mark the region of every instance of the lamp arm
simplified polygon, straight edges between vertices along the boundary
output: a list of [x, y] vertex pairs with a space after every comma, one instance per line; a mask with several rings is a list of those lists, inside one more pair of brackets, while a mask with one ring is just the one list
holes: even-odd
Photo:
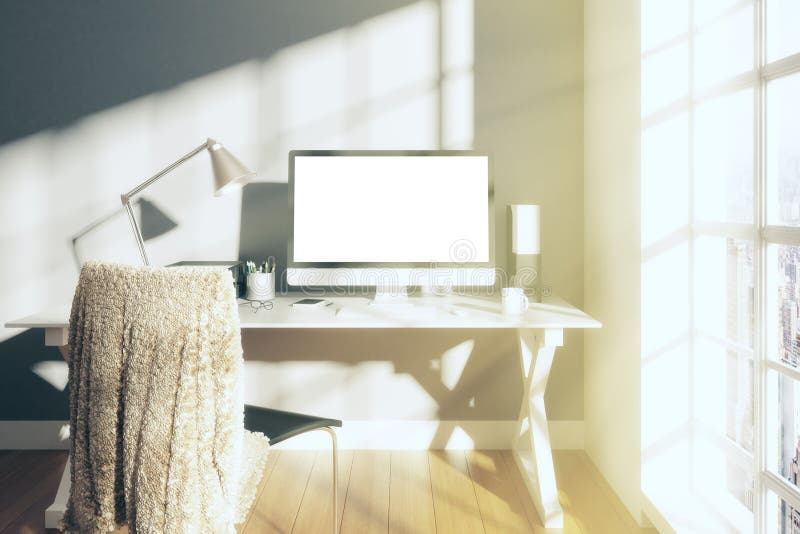
[[209, 146], [208, 141], [200, 145], [157, 173], [128, 192], [121, 195], [121, 198], [123, 205], [129, 202], [130, 199], [157, 181], [161, 178], [193, 157]]
[[142, 235], [135, 218], [131, 204], [131, 199], [145, 189], [173, 170], [181, 165], [205, 149], [209, 147], [210, 140], [208, 140], [143, 182], [128, 192], [121, 194], [120, 198], [123, 206], [127, 213], [143, 261], [146, 266], [150, 265], [149, 260], [144, 245], [144, 241]]

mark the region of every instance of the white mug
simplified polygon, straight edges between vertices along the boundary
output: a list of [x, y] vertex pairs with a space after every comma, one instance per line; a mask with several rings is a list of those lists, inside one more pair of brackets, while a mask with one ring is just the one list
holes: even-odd
[[519, 315], [528, 310], [529, 304], [529, 299], [524, 293], [524, 288], [508, 287], [501, 290], [502, 298], [502, 305], [503, 313], [507, 315]]

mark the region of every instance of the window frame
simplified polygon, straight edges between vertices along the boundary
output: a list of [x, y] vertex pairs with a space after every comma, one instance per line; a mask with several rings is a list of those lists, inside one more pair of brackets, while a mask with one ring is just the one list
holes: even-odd
[[[766, 53], [767, 31], [767, 3], [774, 0], [744, 0], [733, 5], [728, 11], [732, 12], [750, 5], [753, 11], [754, 31], [753, 69], [699, 91], [695, 90], [694, 70], [695, 40], [700, 28], [694, 22], [694, 5], [697, 0], [690, 0], [689, 9], [688, 57], [689, 85], [687, 108], [689, 125], [689, 205], [690, 237], [689, 260], [692, 272], [696, 261], [693, 252], [696, 238], [708, 236], [753, 241], [754, 326], [752, 355], [753, 361], [753, 418], [754, 438], [752, 456], [726, 436], [715, 436], [719, 444], [727, 443], [726, 449], [737, 462], [752, 461], [754, 486], [753, 505], [754, 532], [767, 532], [770, 513], [767, 509], [767, 496], [770, 491], [793, 507], [800, 509], [800, 488], [795, 487], [767, 466], [767, 410], [770, 404], [767, 387], [767, 375], [770, 370], [800, 382], [800, 369], [785, 365], [768, 353], [767, 341], [768, 322], [775, 319], [774, 311], [767, 308], [768, 294], [767, 252], [770, 245], [800, 246], [800, 227], [769, 224], [769, 201], [766, 153], [767, 145], [767, 86], [772, 81], [800, 73], [800, 52], [769, 62]], [[753, 89], [753, 223], [745, 223], [696, 220], [694, 191], [696, 187], [694, 143], [694, 116], [698, 105], [710, 99], [730, 94], [745, 89]], [[691, 337], [690, 360], [695, 361], [695, 339], [709, 336], [695, 328], [694, 309], [690, 306]], [[747, 351], [748, 347], [741, 347], [728, 340], [709, 339], [728, 348]], [[694, 275], [690, 279], [690, 294], [694, 294]], [[692, 412], [692, 421], [697, 424]]]
[[800, 245], [800, 228], [769, 224], [769, 212], [776, 207], [769, 205], [767, 165], [767, 86], [771, 81], [795, 74], [800, 73], [800, 52], [771, 62], [767, 62], [766, 44], [767, 40], [767, 0], [754, 0], [755, 78], [754, 155], [754, 221], [756, 225], [755, 239], [754, 282], [756, 295], [754, 315], [756, 324], [755, 335], [754, 425], [755, 429], [754, 455], [755, 491], [754, 510], [755, 532], [767, 532], [770, 515], [767, 509], [767, 495], [770, 490], [792, 507], [800, 508], [800, 490], [769, 469], [766, 464], [767, 450], [767, 411], [769, 404], [767, 382], [769, 369], [800, 382], [800, 371], [782, 363], [768, 354], [768, 342], [765, 333], [769, 331], [768, 321], [776, 319], [772, 310], [768, 309], [768, 277], [771, 273], [766, 272], [767, 252], [770, 245]]

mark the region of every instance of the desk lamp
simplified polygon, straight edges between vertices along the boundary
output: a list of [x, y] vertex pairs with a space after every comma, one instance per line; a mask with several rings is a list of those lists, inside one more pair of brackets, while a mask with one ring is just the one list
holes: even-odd
[[515, 269], [514, 284], [525, 289], [532, 301], [541, 301], [541, 295], [540, 226], [540, 205], [519, 204], [510, 206], [512, 226], [511, 246], [514, 257]]
[[150, 266], [142, 235], [134, 215], [131, 200], [142, 191], [179, 166], [206, 149], [208, 150], [213, 168], [215, 184], [215, 196], [221, 196], [248, 183], [256, 174], [248, 169], [219, 143], [210, 138], [205, 142], [128, 192], [121, 195], [122, 204], [127, 212], [139, 250], [145, 265]]

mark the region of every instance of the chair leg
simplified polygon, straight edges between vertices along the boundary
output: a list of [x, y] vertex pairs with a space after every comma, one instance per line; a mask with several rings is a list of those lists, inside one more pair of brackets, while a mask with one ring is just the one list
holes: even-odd
[[332, 452], [333, 472], [332, 481], [333, 485], [332, 492], [332, 512], [333, 534], [338, 534], [339, 530], [338, 519], [338, 454], [336, 433], [331, 427], [324, 427], [319, 430], [324, 430], [330, 435], [332, 443]]

